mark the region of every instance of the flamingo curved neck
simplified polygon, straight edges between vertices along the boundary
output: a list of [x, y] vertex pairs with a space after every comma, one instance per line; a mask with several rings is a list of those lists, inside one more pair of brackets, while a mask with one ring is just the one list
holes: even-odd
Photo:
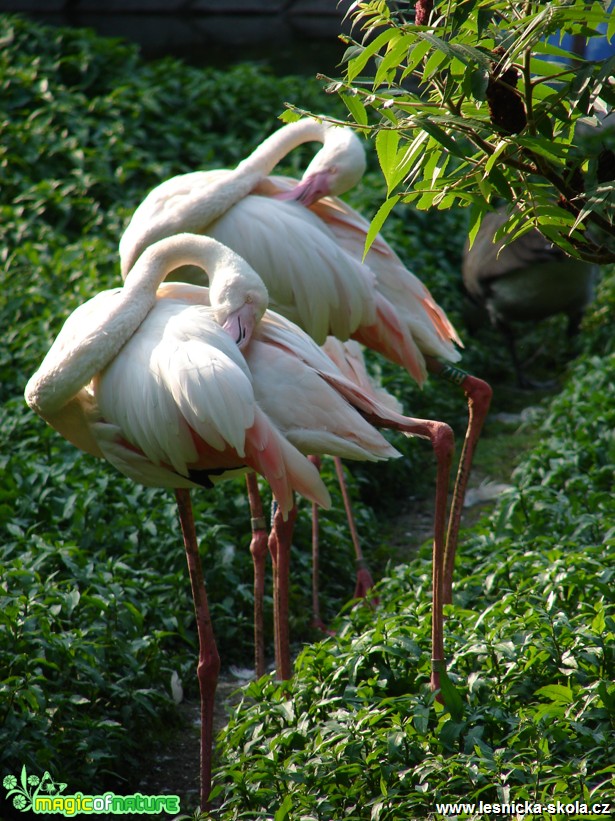
[[271, 173], [274, 169], [293, 149], [306, 142], [316, 141], [324, 144], [328, 131], [325, 123], [310, 119], [303, 119], [284, 126], [265, 139], [252, 153], [238, 164], [234, 170], [196, 193], [197, 202], [187, 202], [186, 207], [176, 219], [182, 230], [201, 230], [223, 215], [234, 205], [250, 193], [260, 181]]
[[278, 163], [295, 148], [304, 143], [312, 141], [325, 142], [327, 131], [325, 123], [311, 119], [305, 118], [284, 126], [265, 139], [249, 156], [239, 163], [234, 172], [242, 176], [256, 174], [258, 179], [271, 173]]
[[259, 285], [264, 288], [259, 276], [248, 267], [244, 261], [225, 246], [209, 237], [180, 234], [163, 240], [147, 248], [129, 274], [123, 287], [113, 291], [104, 292], [94, 299], [102, 299], [100, 313], [79, 326], [80, 332], [74, 332], [75, 321], [66, 333], [61, 332], [37, 372], [28, 383], [25, 393], [27, 404], [42, 416], [60, 410], [105, 367], [109, 364], [139, 327], [156, 303], [157, 288], [171, 271], [182, 265], [196, 265], [207, 271], [210, 281], [210, 297], [215, 308], [216, 294], [230, 282], [241, 280], [241, 285]]

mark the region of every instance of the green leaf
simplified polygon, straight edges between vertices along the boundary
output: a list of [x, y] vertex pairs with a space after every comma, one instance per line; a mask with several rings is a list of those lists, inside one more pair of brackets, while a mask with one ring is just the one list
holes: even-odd
[[360, 125], [368, 125], [368, 117], [366, 109], [359, 97], [355, 95], [346, 93], [340, 95], [342, 100], [355, 120]]
[[495, 148], [493, 152], [489, 157], [485, 165], [485, 175], [488, 176], [491, 170], [494, 166], [498, 160], [500, 156], [509, 145], [509, 141], [504, 139], [499, 141]]
[[445, 705], [454, 721], [459, 722], [463, 717], [465, 711], [463, 699], [453, 684], [445, 669], [440, 672], [440, 693]]
[[489, 176], [489, 180], [493, 185], [499, 195], [506, 201], [510, 200], [514, 195], [511, 187], [507, 179], [507, 178], [497, 165], [491, 169]]
[[569, 704], [573, 702], [573, 695], [572, 690], [568, 686], [556, 684], [552, 684], [540, 688], [536, 691], [536, 695], [540, 695], [545, 697], [554, 703]]
[[422, 40], [418, 42], [410, 49], [406, 64], [401, 77], [402, 80], [412, 73], [421, 62], [430, 49], [430, 44], [427, 40]]
[[389, 73], [397, 70], [411, 47], [413, 42], [413, 38], [401, 35], [398, 40], [393, 42], [380, 62], [377, 69], [374, 79], [374, 87], [380, 86], [384, 81]]
[[469, 246], [472, 247], [480, 226], [483, 216], [486, 211], [486, 202], [481, 205], [475, 203], [470, 206], [470, 211], [468, 237]]
[[285, 821], [289, 814], [293, 808], [293, 803], [291, 795], [287, 794], [278, 809], [275, 813], [274, 818], [275, 821]]
[[591, 625], [593, 631], [599, 636], [603, 635], [606, 630], [606, 624], [604, 608], [605, 607], [601, 604], [595, 606], [596, 615], [593, 619]]
[[465, 159], [465, 154], [461, 146], [457, 144], [453, 137], [438, 125], [431, 119], [425, 117], [419, 118], [415, 119], [416, 125], [428, 132], [434, 139], [455, 156]]
[[419, 36], [430, 44], [430, 46], [441, 52], [445, 56], [451, 59], [456, 56], [456, 52], [452, 49], [451, 45], [441, 38], [430, 32], [425, 31], [419, 33]]
[[363, 259], [364, 259], [372, 244], [376, 238], [391, 211], [400, 199], [400, 195], [394, 195], [386, 200], [380, 207], [371, 222], [366, 238]]
[[446, 58], [446, 53], [440, 50], [436, 50], [430, 54], [425, 63], [422, 75], [423, 81], [425, 82], [432, 78]]
[[376, 136], [375, 143], [378, 159], [388, 187], [389, 194], [394, 187], [392, 181], [395, 177], [398, 163], [398, 146], [400, 137], [399, 130], [381, 129]]
[[486, 92], [489, 80], [489, 70], [482, 68], [478, 68], [470, 72], [470, 80], [469, 93], [477, 100], [482, 101], [486, 100]]
[[397, 38], [401, 35], [395, 28], [391, 27], [386, 29], [374, 38], [374, 39], [368, 46], [364, 47], [359, 55], [348, 62], [347, 73], [348, 82], [352, 82], [363, 70], [371, 57], [378, 53], [380, 49], [392, 40]]

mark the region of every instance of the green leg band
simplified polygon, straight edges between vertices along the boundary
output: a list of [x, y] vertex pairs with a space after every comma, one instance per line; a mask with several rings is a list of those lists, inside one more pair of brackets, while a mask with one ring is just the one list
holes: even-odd
[[444, 364], [440, 373], [440, 376], [460, 386], [468, 375], [468, 373], [459, 368], [456, 367], [449, 364]]

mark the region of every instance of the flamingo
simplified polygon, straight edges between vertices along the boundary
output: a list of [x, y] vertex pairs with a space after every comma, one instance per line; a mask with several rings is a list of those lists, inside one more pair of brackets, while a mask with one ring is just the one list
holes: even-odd
[[[75, 446], [110, 463], [132, 479], [147, 485], [175, 489], [196, 613], [199, 648], [198, 676], [201, 702], [201, 806], [206, 807], [210, 793], [213, 707], [220, 663], [209, 611], [190, 500], [190, 488], [205, 487], [248, 470], [259, 472], [269, 482], [278, 505], [274, 533], [279, 545], [278, 576], [288, 572], [282, 533], [294, 505], [294, 490], [325, 507], [330, 499], [317, 471], [302, 452], [331, 452], [346, 458], [381, 459], [399, 455], [369, 422], [374, 421], [415, 434], [447, 440], [447, 425], [399, 417], [346, 378], [309, 336], [284, 318], [266, 310], [267, 294], [260, 278], [241, 258], [211, 238], [182, 234], [155, 243], [143, 253], [122, 287], [101, 293], [74, 311], [24, 391], [27, 404]], [[209, 290], [189, 284], [162, 282], [171, 270], [182, 264], [202, 267], [211, 282]], [[284, 602], [277, 596], [276, 647], [283, 644]], [[442, 483], [439, 502], [446, 507], [446, 487]], [[439, 548], [443, 548], [443, 529], [438, 536]]]
[[568, 337], [578, 333], [583, 313], [593, 296], [598, 270], [597, 266], [568, 256], [535, 228], [505, 245], [503, 239], [494, 243], [494, 234], [509, 218], [504, 208], [485, 215], [472, 247], [467, 243], [463, 254], [462, 275], [466, 292], [474, 304], [486, 310], [492, 325], [500, 330], [507, 342], [519, 387], [528, 388], [539, 386], [526, 376], [518, 357], [511, 322], [520, 321], [539, 321], [560, 313], [568, 315]]
[[[188, 488], [208, 484], [248, 465], [265, 473], [285, 512], [292, 506], [292, 487], [302, 486], [310, 498], [328, 501], [307, 461], [293, 450], [254, 403], [249, 376], [233, 338], [225, 331], [238, 332], [244, 315], [249, 327], [260, 317], [268, 302], [265, 288], [257, 277], [248, 290], [236, 257], [214, 241], [198, 237], [198, 243], [175, 237], [147, 250], [122, 288], [100, 293], [71, 314], [37, 372], [25, 388], [26, 403], [70, 442], [94, 456], [105, 458], [133, 479], [147, 485], [175, 488], [195, 607], [199, 642], [198, 674], [201, 698], [201, 795], [204, 805], [211, 781], [211, 757], [213, 702], [220, 663], [213, 633], [199, 557]], [[191, 319], [193, 328], [201, 331], [200, 337], [181, 336], [184, 328], [170, 325], [167, 343], [174, 361], [170, 369], [169, 351], [162, 345], [157, 361], [148, 364], [147, 351], [129, 350], [127, 344], [143, 324], [152, 325], [151, 311], [157, 306], [156, 289], [171, 269], [183, 261], [213, 268], [219, 275], [210, 277], [215, 308]], [[200, 378], [218, 388], [205, 413], [194, 402], [193, 391], [203, 394]], [[122, 391], [106, 397], [106, 385], [121, 381], [122, 369], [126, 377]], [[190, 366], [191, 356], [205, 357], [203, 372]], [[158, 336], [168, 330], [162, 322]], [[222, 282], [222, 265], [227, 271]], [[165, 375], [169, 384], [159, 382]]]
[[[462, 387], [468, 402], [469, 420], [457, 472], [448, 525], [443, 575], [443, 601], [451, 601], [454, 560], [465, 491], [475, 450], [490, 403], [491, 389], [485, 382], [455, 367], [461, 342], [453, 326], [424, 285], [407, 268], [379, 234], [362, 261], [369, 223], [338, 197], [361, 179], [366, 165], [362, 144], [352, 129], [308, 118], [287, 124], [270, 136], [233, 170], [198, 171], [172, 177], [153, 189], [136, 209], [120, 241], [121, 270], [124, 277], [149, 243], [183, 229], [209, 234], [236, 250], [261, 274], [269, 292], [270, 306], [300, 325], [320, 345], [330, 334], [341, 340], [355, 339], [405, 368], [421, 386], [430, 371]], [[298, 144], [316, 140], [323, 144], [299, 181], [270, 175], [277, 163]]]
[[[363, 260], [374, 276], [378, 294], [385, 302], [376, 329], [363, 329], [351, 336], [406, 369], [422, 387], [428, 371], [462, 388], [468, 403], [468, 422], [455, 482], [447, 531], [442, 578], [444, 603], [452, 602], [452, 582], [455, 557], [464, 499], [474, 454], [491, 401], [492, 389], [487, 383], [455, 366], [461, 355], [455, 346], [463, 347], [461, 340], [445, 314], [419, 279], [406, 268], [398, 256], [379, 233], [365, 254], [369, 224], [358, 212], [340, 199], [353, 175], [359, 180], [363, 172], [356, 157], [357, 149], [344, 152], [344, 172], [340, 173], [341, 158], [329, 159], [326, 142], [306, 169], [301, 181], [276, 178], [277, 192], [272, 196], [301, 203], [318, 217], [322, 226], [330, 230], [338, 245], [355, 261]], [[412, 345], [394, 344], [400, 326], [411, 338]], [[384, 327], [391, 311], [396, 312], [391, 332]], [[350, 131], [347, 139], [358, 142], [355, 132]], [[388, 348], [384, 338], [393, 342]]]

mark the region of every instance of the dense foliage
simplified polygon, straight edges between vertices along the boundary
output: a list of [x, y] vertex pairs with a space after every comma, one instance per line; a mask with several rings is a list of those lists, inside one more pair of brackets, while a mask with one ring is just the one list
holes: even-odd
[[372, 226], [375, 232], [398, 201], [415, 203], [419, 209], [469, 207], [471, 236], [477, 231], [483, 214], [498, 200], [509, 206], [508, 231], [521, 233], [538, 223], [544, 235], [573, 255], [601, 263], [615, 261], [615, 229], [613, 211], [615, 180], [615, 129], [612, 115], [601, 126], [615, 99], [612, 81], [615, 56], [596, 60], [585, 42], [615, 35], [612, 1], [540, 0], [514, 4], [491, 0], [400, 0], [358, 0], [351, 5], [354, 39], [347, 53], [347, 65], [343, 80], [334, 83], [361, 129], [375, 134], [379, 160], [388, 185], [388, 197]]
[[[223, 72], [188, 68], [172, 60], [143, 65], [133, 48], [82, 31], [47, 28], [6, 16], [0, 17], [0, 88], [6, 117], [0, 125], [2, 283], [0, 313], [5, 342], [0, 351], [0, 772], [14, 774], [26, 768], [99, 793], [108, 785], [138, 788], [136, 766], [150, 736], [174, 721], [171, 675], [178, 672], [189, 695], [196, 690], [194, 617], [172, 495], [138, 487], [96, 460], [79, 453], [26, 409], [22, 390], [70, 311], [97, 291], [119, 282], [117, 244], [123, 225], [144, 194], [164, 177], [196, 168], [232, 166], [275, 127], [284, 102], [339, 115], [339, 103], [306, 78], [275, 78], [266, 69], [238, 65]], [[412, 570], [395, 570], [381, 589], [382, 609], [359, 608], [346, 614], [337, 639], [305, 651], [296, 681], [282, 689], [265, 679], [248, 693], [268, 701], [238, 715], [224, 739], [221, 782], [236, 784], [237, 794], [224, 796], [225, 817], [289, 816], [288, 806], [306, 807], [302, 817], [327, 818], [325, 787], [330, 790], [334, 818], [345, 779], [361, 768], [356, 800], [375, 817], [398, 790], [414, 813], [421, 795], [447, 771], [484, 778], [490, 760], [507, 772], [518, 755], [512, 787], [518, 784], [550, 703], [561, 724], [533, 784], [569, 778], [557, 768], [566, 732], [573, 743], [569, 766], [579, 775], [590, 744], [603, 756], [602, 736], [609, 694], [599, 682], [609, 662], [599, 643], [611, 629], [602, 543], [610, 500], [606, 486], [614, 457], [606, 451], [611, 383], [602, 357], [612, 341], [609, 320], [615, 294], [609, 280], [590, 320], [585, 363], [554, 410], [549, 437], [492, 524], [485, 523], [461, 559], [457, 603], [450, 613], [447, 638], [453, 676], [464, 698], [464, 713], [452, 719], [438, 714], [426, 689], [429, 557], [425, 554]], [[251, 567], [246, 555], [250, 517], [241, 483], [194, 496], [215, 626], [224, 663], [251, 664]], [[453, 213], [430, 224], [428, 215], [409, 211], [393, 217], [386, 229], [457, 322], [459, 254], [465, 234], [464, 218]], [[374, 472], [355, 471], [358, 525], [367, 544], [387, 555], [373, 509], [358, 501], [359, 490], [378, 503], [374, 477], [401, 495], [424, 486], [431, 454], [415, 442], [397, 443], [412, 457]], [[345, 571], [352, 555], [335, 485], [330, 481], [335, 510], [323, 517], [325, 608], [337, 609], [353, 589]], [[301, 509], [293, 576], [293, 635], [308, 638], [309, 511]], [[458, 395], [435, 385], [411, 396], [412, 412], [464, 425], [464, 407]], [[385, 189], [373, 168], [353, 195], [353, 202], [371, 214]], [[491, 346], [475, 345], [466, 358], [468, 367], [497, 374], [506, 359]], [[339, 757], [339, 786], [306, 782], [331, 755]], [[556, 612], [566, 616], [555, 666], [544, 644]], [[384, 365], [382, 377], [404, 399], [410, 390], [403, 375]], [[518, 691], [533, 696], [526, 714], [509, 697]], [[521, 650], [536, 653], [518, 666], [513, 637], [522, 635]], [[399, 781], [381, 760], [385, 740], [391, 766], [407, 773]], [[285, 170], [296, 174], [307, 154], [291, 155]], [[275, 797], [268, 786], [275, 760], [290, 769], [275, 775]], [[365, 756], [364, 726], [368, 726], [373, 755]], [[570, 703], [560, 690], [535, 691], [553, 685], [570, 688]], [[331, 723], [316, 728], [315, 719], [326, 710]], [[590, 791], [600, 782], [595, 769], [586, 779]], [[419, 747], [423, 769], [414, 773]], [[381, 782], [382, 808], [375, 809]]]

